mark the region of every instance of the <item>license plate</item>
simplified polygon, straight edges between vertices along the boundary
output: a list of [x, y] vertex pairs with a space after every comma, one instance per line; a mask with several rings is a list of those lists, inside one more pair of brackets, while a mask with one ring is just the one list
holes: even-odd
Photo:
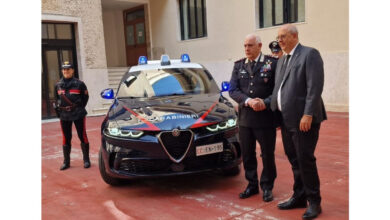
[[206, 145], [196, 147], [196, 156], [198, 156], [210, 154], [221, 152], [223, 151], [223, 143], [221, 142], [222, 143], [218, 143]]

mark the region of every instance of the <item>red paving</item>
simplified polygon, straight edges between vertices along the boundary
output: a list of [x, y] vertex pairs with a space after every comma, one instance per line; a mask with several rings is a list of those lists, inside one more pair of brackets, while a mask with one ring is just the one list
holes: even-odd
[[[243, 171], [236, 177], [226, 177], [210, 174], [205, 174], [133, 181], [126, 185], [119, 187], [111, 187], [101, 180], [97, 161], [100, 142], [100, 126], [103, 116], [87, 118], [87, 132], [91, 146], [90, 152], [92, 165], [90, 169], [83, 169], [82, 155], [75, 129], [73, 127], [73, 134], [71, 160], [71, 168], [65, 171], [58, 171], [63, 159], [62, 154], [62, 139], [59, 122], [42, 123], [42, 219], [156, 219], [160, 220], [207, 219], [213, 219], [224, 220], [228, 219], [243, 220], [258, 219], [263, 220], [285, 220], [300, 219], [305, 209], [285, 210], [278, 210], [276, 204], [291, 197], [293, 179], [290, 165], [283, 151], [280, 132], [278, 131], [276, 151], [277, 176], [274, 189], [274, 201], [267, 203], [263, 202], [260, 194], [244, 200], [239, 200], [238, 195], [247, 185]], [[323, 212], [317, 219], [349, 219], [349, 113], [336, 113], [328, 112], [329, 119], [322, 124], [319, 141], [316, 152], [317, 162], [321, 183], [322, 206]], [[260, 162], [258, 169], [260, 174], [262, 167]]]

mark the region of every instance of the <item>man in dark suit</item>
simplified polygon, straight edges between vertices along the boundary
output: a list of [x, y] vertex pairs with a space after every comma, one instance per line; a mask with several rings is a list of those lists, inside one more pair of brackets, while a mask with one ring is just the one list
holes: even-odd
[[263, 200], [268, 202], [273, 200], [272, 192], [274, 181], [276, 177], [276, 169], [274, 156], [276, 137], [276, 132], [274, 118], [274, 114], [270, 109], [271, 96], [274, 86], [274, 79], [277, 60], [273, 57], [264, 55], [261, 51], [262, 44], [259, 36], [251, 34], [246, 37], [244, 43], [246, 57], [235, 62], [230, 82], [229, 96], [239, 104], [238, 110], [239, 116], [239, 138], [242, 151], [245, 176], [249, 183], [247, 187], [239, 196], [242, 200], [259, 193], [259, 183], [257, 173], [256, 140], [260, 143], [261, 149], [261, 154], [263, 165], [263, 169], [260, 180], [260, 186], [263, 191]]
[[317, 217], [321, 212], [321, 208], [320, 183], [314, 153], [318, 139], [321, 122], [327, 119], [326, 113], [321, 96], [323, 90], [324, 80], [324, 73], [323, 62], [319, 52], [316, 49], [304, 46], [299, 43], [298, 32], [294, 25], [288, 24], [282, 26], [278, 32], [278, 38], [279, 44], [285, 54], [278, 62], [276, 72], [276, 78], [275, 87], [273, 91], [271, 105], [272, 110], [280, 112], [282, 123], [281, 130], [283, 143], [285, 152], [292, 166], [293, 174], [294, 178], [293, 195], [288, 201], [278, 204], [279, 209], [289, 209], [307, 206], [307, 201], [309, 202], [309, 206], [303, 215], [303, 219], [311, 219]]

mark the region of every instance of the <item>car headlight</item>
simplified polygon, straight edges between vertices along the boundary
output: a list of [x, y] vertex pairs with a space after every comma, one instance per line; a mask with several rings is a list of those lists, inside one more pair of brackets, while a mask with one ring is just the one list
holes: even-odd
[[139, 137], [143, 135], [143, 131], [133, 130], [128, 130], [122, 129], [115, 127], [110, 127], [106, 129], [107, 133], [108, 134], [112, 136], [121, 137], [139, 138]]
[[235, 119], [229, 119], [226, 121], [221, 122], [218, 124], [213, 125], [209, 126], [206, 127], [207, 130], [214, 132], [216, 132], [220, 130], [224, 130], [230, 128], [235, 127], [237, 123], [237, 118], [233, 118]]

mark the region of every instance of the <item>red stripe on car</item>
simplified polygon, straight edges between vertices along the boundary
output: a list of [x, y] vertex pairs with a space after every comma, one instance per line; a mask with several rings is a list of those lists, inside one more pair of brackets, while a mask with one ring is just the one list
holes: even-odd
[[123, 106], [124, 108], [139, 119], [145, 123], [148, 127], [149, 128], [143, 128], [142, 130], [159, 131], [160, 129], [138, 114], [130, 109], [124, 106]]
[[196, 128], [209, 125], [214, 124], [217, 122], [201, 123], [207, 116], [212, 110], [216, 105], [218, 103], [218, 99], [216, 102], [214, 102], [212, 106], [197, 120], [191, 127], [192, 128]]

